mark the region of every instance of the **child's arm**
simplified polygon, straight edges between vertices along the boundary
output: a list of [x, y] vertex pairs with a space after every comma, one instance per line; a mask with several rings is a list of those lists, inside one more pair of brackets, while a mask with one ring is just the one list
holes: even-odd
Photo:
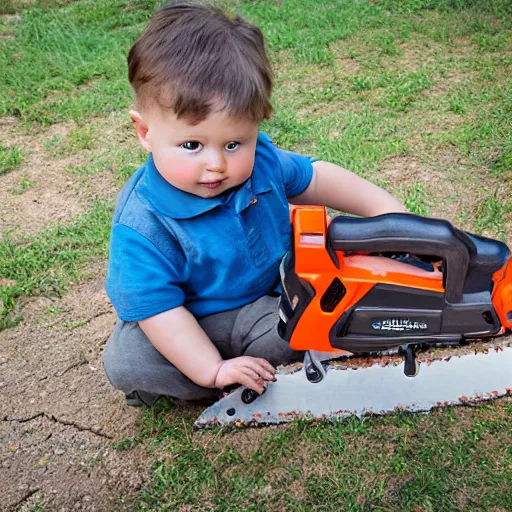
[[201, 386], [211, 388], [223, 388], [232, 384], [241, 384], [254, 390], [259, 393], [263, 393], [263, 382], [273, 380], [276, 370], [266, 360], [249, 356], [244, 356], [223, 360], [217, 349], [205, 333], [193, 315], [185, 307], [181, 306], [138, 322], [140, 327], [158, 351], [192, 381]]
[[395, 198], [383, 189], [343, 168], [334, 164], [322, 161], [317, 161], [312, 164], [314, 169], [313, 177], [307, 189], [302, 193], [289, 199], [291, 204], [303, 204], [320, 205], [360, 216], [367, 217], [393, 212], [407, 212], [406, 208]]

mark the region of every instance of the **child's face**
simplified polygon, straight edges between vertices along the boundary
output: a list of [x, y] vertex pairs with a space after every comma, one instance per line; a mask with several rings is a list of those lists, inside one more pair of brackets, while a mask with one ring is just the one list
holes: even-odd
[[209, 117], [197, 124], [191, 125], [186, 119], [177, 119], [174, 113], [165, 113], [161, 111], [152, 110], [144, 113], [144, 119], [136, 111], [130, 113], [135, 125], [139, 139], [144, 148], [152, 153], [155, 166], [166, 181], [184, 191], [205, 198], [211, 198], [246, 181], [252, 175], [259, 124], [255, 121], [232, 119], [221, 111], [215, 111]]

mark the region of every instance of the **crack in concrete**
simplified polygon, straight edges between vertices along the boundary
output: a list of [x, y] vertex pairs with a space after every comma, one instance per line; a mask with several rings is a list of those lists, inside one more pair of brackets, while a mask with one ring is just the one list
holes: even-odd
[[4, 416], [0, 421], [5, 422], [9, 422], [26, 423], [41, 417], [43, 417], [53, 422], [58, 423], [65, 426], [69, 426], [75, 428], [80, 431], [86, 432], [90, 432], [98, 436], [109, 439], [114, 439], [111, 435], [105, 433], [100, 430], [95, 429], [91, 427], [85, 427], [74, 422], [61, 419], [57, 418], [53, 415], [48, 414], [44, 412], [41, 412], [25, 418], [9, 418], [8, 416]]

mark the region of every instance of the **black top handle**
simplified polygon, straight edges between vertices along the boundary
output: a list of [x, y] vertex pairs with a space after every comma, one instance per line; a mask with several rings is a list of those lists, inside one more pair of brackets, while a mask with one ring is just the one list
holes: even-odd
[[466, 233], [456, 228], [447, 220], [428, 218], [412, 214], [398, 213], [391, 213], [374, 217], [362, 218], [343, 216], [338, 216], [331, 221], [328, 229], [327, 244], [330, 250], [362, 252], [395, 252], [434, 256], [438, 257], [443, 260], [443, 280], [446, 301], [450, 303], [458, 303], [462, 301], [463, 290], [471, 261], [476, 253], [476, 246]]

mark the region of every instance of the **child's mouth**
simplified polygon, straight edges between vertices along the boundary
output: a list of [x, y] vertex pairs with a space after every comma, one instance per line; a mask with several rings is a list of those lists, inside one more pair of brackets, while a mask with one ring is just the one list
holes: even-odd
[[222, 183], [225, 180], [218, 180], [220, 181], [210, 182], [201, 182], [200, 185], [206, 188], [211, 189], [215, 189], [219, 187]]

